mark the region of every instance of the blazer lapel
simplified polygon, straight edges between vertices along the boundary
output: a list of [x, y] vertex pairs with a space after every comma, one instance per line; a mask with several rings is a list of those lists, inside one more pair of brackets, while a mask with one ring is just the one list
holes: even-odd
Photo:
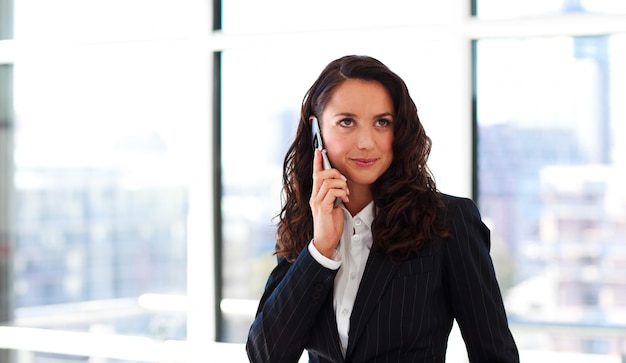
[[349, 340], [347, 350], [346, 357], [350, 356], [356, 342], [362, 333], [374, 309], [380, 300], [387, 286], [395, 274], [398, 267], [391, 262], [387, 255], [379, 253], [370, 252], [368, 259], [356, 298], [350, 320]]

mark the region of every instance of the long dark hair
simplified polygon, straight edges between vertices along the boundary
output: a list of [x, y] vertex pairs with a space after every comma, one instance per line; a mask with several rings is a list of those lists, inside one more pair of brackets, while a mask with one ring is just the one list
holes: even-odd
[[283, 165], [283, 201], [278, 224], [276, 254], [293, 261], [313, 237], [313, 222], [309, 202], [312, 189], [313, 149], [309, 117], [321, 114], [337, 86], [348, 79], [358, 79], [379, 82], [387, 89], [393, 102], [395, 112], [394, 123], [393, 160], [387, 171], [371, 186], [376, 212], [372, 226], [373, 242], [372, 250], [388, 254], [394, 260], [400, 260], [419, 249], [436, 235], [446, 235], [446, 231], [436, 225], [438, 209], [441, 205], [440, 195], [437, 191], [434, 180], [426, 164], [431, 148], [431, 141], [420, 122], [416, 107], [403, 80], [380, 61], [371, 57], [350, 55], [342, 57], [329, 63], [305, 95], [302, 105], [300, 119], [295, 139], [287, 151]]

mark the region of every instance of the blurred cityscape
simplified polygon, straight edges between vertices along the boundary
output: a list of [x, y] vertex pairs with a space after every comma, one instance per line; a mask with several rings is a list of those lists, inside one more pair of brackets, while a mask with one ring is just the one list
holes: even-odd
[[[511, 321], [522, 324], [553, 325], [567, 327], [603, 328], [623, 331], [618, 339], [610, 334], [592, 336], [541, 334], [539, 329], [533, 337], [524, 337], [523, 345], [530, 349], [536, 348], [606, 354], [624, 354], [626, 350], [626, 204], [626, 174], [624, 154], [619, 152], [625, 136], [618, 126], [624, 121], [617, 95], [622, 94], [624, 87], [623, 78], [616, 77], [624, 69], [619, 54], [620, 41], [606, 36], [594, 36], [547, 41], [544, 45], [523, 44], [521, 52], [560, 47], [543, 66], [521, 68], [520, 77], [526, 80], [511, 85], [511, 89], [521, 87], [517, 101], [524, 115], [508, 112], [508, 119], [482, 123], [480, 111], [478, 118], [478, 201], [483, 217], [492, 229], [493, 255]], [[497, 107], [496, 98], [477, 99], [487, 109]], [[501, 100], [512, 95], [491, 83], [491, 91], [502, 93]], [[507, 73], [495, 73], [493, 77], [502, 77], [502, 84], [507, 83]], [[543, 97], [549, 94], [555, 95], [552, 99]]]
[[[479, 204], [483, 217], [492, 228], [493, 255], [511, 322], [524, 323], [532, 322], [595, 327], [626, 326], [626, 194], [623, 189], [626, 174], [613, 165], [586, 163], [570, 132], [562, 130], [528, 130], [505, 126], [493, 126], [480, 129], [480, 143]], [[604, 339], [552, 337], [537, 339], [533, 344], [548, 346], [552, 349], [596, 353], [624, 353], [624, 339]]]
[[[185, 309], [159, 309], [154, 296], [185, 296], [187, 283], [187, 223], [189, 195], [186, 187], [172, 178], [158, 176], [160, 166], [167, 169], [164, 153], [154, 149], [155, 134], [144, 137], [134, 137], [132, 153], [125, 149], [125, 164], [87, 167], [16, 166], [15, 220], [16, 226], [13, 265], [13, 286], [14, 322], [17, 326], [88, 332], [147, 336], [159, 340], [174, 339], [185, 340], [187, 333]], [[74, 361], [70, 358], [51, 354], [35, 353], [37, 363]], [[29, 139], [29, 135], [18, 134], [18, 140]], [[122, 143], [116, 146], [122, 149], [128, 147]], [[133, 162], [143, 168], [132, 167]]]

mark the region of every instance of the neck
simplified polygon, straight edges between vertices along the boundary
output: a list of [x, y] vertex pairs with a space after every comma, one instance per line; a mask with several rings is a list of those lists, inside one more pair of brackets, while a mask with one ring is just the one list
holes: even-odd
[[357, 214], [371, 202], [373, 198], [371, 194], [371, 190], [369, 185], [365, 186], [361, 185], [349, 185], [350, 194], [349, 195], [349, 202], [344, 204], [346, 208], [350, 213], [353, 217]]

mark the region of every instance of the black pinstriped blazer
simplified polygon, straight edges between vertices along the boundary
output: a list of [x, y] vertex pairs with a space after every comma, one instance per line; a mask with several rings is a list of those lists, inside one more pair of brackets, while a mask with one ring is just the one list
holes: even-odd
[[349, 339], [345, 361], [342, 357], [333, 306], [333, 286], [336, 272], [318, 264], [305, 248], [293, 265], [281, 258], [269, 278], [255, 319], [250, 329], [246, 348], [250, 362], [296, 362], [306, 348], [312, 362], [444, 362], [448, 337], [455, 318], [459, 325], [471, 362], [519, 362], [517, 347], [510, 332], [500, 292], [489, 253], [490, 243], [490, 231], [482, 222], [477, 208], [471, 200], [444, 195], [445, 208], [442, 215], [452, 236], [440, 239], [401, 264], [393, 264], [385, 255], [372, 252], [369, 256], [350, 320]]

